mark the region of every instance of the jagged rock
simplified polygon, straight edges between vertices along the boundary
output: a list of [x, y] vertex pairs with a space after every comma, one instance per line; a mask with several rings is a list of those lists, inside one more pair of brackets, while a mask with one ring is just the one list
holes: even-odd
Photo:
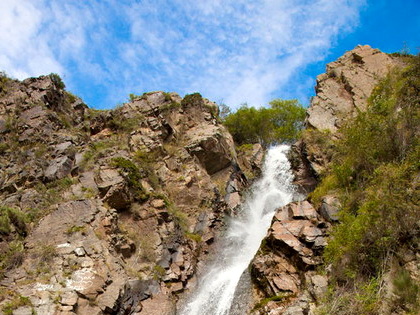
[[108, 203], [111, 207], [116, 209], [120, 211], [127, 209], [131, 203], [133, 199], [131, 195], [128, 187], [124, 181], [123, 183], [115, 184], [110, 187], [103, 198], [104, 201]]
[[292, 218], [295, 219], [304, 219], [308, 220], [315, 219], [319, 216], [318, 215], [315, 209], [308, 201], [304, 200], [305, 201], [290, 204], [285, 206], [285, 207], [290, 209], [292, 213]]
[[301, 193], [306, 194], [314, 190], [318, 182], [317, 176], [323, 167], [317, 167], [318, 163], [317, 164], [313, 157], [308, 155], [307, 149], [307, 145], [304, 141], [300, 140], [293, 144], [289, 153], [288, 157], [291, 163], [292, 169], [295, 175], [293, 183], [296, 185]]
[[[193, 279], [199, 265], [209, 252], [221, 226], [228, 206], [224, 201], [226, 183], [232, 186], [230, 199], [238, 203], [241, 191], [247, 186], [245, 177], [238, 166], [232, 138], [226, 130], [216, 119], [217, 105], [200, 97], [195, 102], [185, 102], [175, 93], [153, 92], [137, 98], [117, 109], [109, 111], [88, 110], [81, 100], [64, 91], [54, 75], [20, 81], [10, 80], [6, 95], [0, 95], [0, 141], [8, 141], [4, 154], [0, 154], [0, 177], [0, 197], [4, 204], [35, 216], [38, 221], [28, 225], [28, 236], [24, 241], [25, 254], [21, 265], [7, 271], [1, 285], [30, 297], [37, 314], [138, 314], [168, 314], [173, 311], [175, 299]], [[140, 173], [137, 179], [150, 198], [149, 202], [134, 200], [135, 187], [130, 186], [128, 171], [114, 168], [111, 160], [115, 157], [123, 157], [133, 161]], [[8, 240], [0, 238], [0, 255], [15, 236], [10, 235]], [[143, 278], [138, 284], [132, 283], [122, 290], [128, 278]], [[260, 151], [255, 158], [254, 168], [263, 157]], [[44, 277], [42, 283], [38, 281], [40, 271]]]
[[142, 307], [140, 302], [158, 293], [159, 293], [160, 289], [157, 281], [153, 280], [129, 280], [124, 286], [124, 290], [121, 290], [120, 295], [113, 309], [113, 314], [122, 315], [130, 315], [140, 311]]
[[306, 281], [308, 285], [310, 293], [314, 296], [316, 300], [320, 301], [327, 289], [328, 285], [328, 280], [326, 276], [325, 276], [317, 274], [313, 275], [309, 275], [306, 277], [307, 279]]
[[366, 110], [367, 100], [371, 93], [373, 88], [378, 82], [382, 78], [395, 66], [401, 65], [401, 61], [367, 45], [363, 46], [358, 45], [355, 49], [349, 51], [337, 60], [327, 65], [327, 72], [318, 76], [316, 89], [317, 95], [312, 99], [311, 104], [307, 111], [308, 115], [306, 121], [307, 125], [320, 130], [329, 130], [335, 133], [345, 120], [355, 115], [358, 111], [362, 111]]
[[211, 175], [229, 166], [233, 158], [231, 149], [233, 142], [231, 142], [231, 138], [223, 136], [223, 133], [221, 129], [213, 126], [209, 126], [205, 129], [201, 128], [192, 129], [189, 133], [191, 135], [191, 139], [186, 148], [190, 154], [196, 156], [201, 163], [210, 175]]
[[51, 181], [63, 178], [71, 173], [71, 171], [73, 167], [73, 159], [67, 156], [63, 156], [55, 159], [51, 161], [48, 167], [45, 171], [44, 175], [46, 179], [46, 180]]
[[258, 144], [253, 144], [251, 148], [246, 148], [241, 150], [238, 154], [238, 162], [242, 170], [248, 174], [248, 176], [256, 177], [261, 175], [262, 170], [262, 166], [264, 155], [264, 150], [260, 143], [256, 143]]
[[307, 310], [312, 299], [307, 297], [305, 289], [311, 282], [311, 289], [314, 295], [324, 291], [325, 278], [312, 274], [306, 279], [303, 272], [311, 270], [322, 262], [320, 255], [322, 249], [326, 244], [325, 238], [326, 234], [325, 223], [308, 201], [294, 202], [277, 209], [267, 236], [260, 251], [254, 258], [251, 264], [251, 274], [258, 291], [263, 292], [266, 297], [287, 293], [297, 297], [283, 302], [280, 306], [275, 303], [269, 304], [264, 308], [264, 314], [283, 314], [287, 312], [302, 312], [307, 315]]

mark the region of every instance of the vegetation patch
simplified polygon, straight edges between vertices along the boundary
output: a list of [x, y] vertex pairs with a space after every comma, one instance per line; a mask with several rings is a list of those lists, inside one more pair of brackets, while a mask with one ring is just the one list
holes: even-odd
[[74, 226], [69, 227], [66, 232], [67, 235], [71, 235], [79, 232], [83, 234], [85, 234], [86, 230], [86, 226], [76, 226], [72, 225]]
[[265, 147], [271, 144], [276, 143], [291, 142], [297, 138], [303, 126], [303, 122], [305, 117], [305, 110], [297, 100], [285, 100], [277, 99], [270, 102], [270, 108], [262, 107], [258, 109], [254, 107], [249, 107], [246, 105], [241, 106], [236, 112], [228, 114], [225, 118], [223, 122], [233, 136], [236, 144], [241, 145], [249, 143], [259, 143]]
[[[14, 311], [15, 310], [19, 308], [24, 306], [28, 306], [33, 307], [32, 303], [29, 298], [16, 293], [17, 292], [13, 292], [13, 296], [12, 299], [3, 306], [2, 309], [4, 315], [13, 315]], [[34, 312], [34, 311], [35, 310], [31, 311]]]
[[149, 197], [141, 183], [142, 178], [147, 176], [146, 172], [142, 171], [131, 161], [125, 158], [121, 157], [116, 157], [112, 159], [112, 164], [117, 167], [121, 170], [121, 174], [127, 178], [128, 184], [132, 191], [135, 199], [141, 201], [146, 201]]
[[65, 88], [65, 84], [64, 83], [59, 75], [55, 73], [50, 73], [49, 76], [51, 80], [55, 85], [56, 87], [60, 89], [64, 89]]
[[2, 279], [6, 271], [11, 270], [21, 265], [23, 261], [24, 257], [24, 250], [23, 241], [19, 240], [14, 240], [8, 243], [7, 249], [0, 253], [0, 279]]
[[18, 234], [22, 236], [26, 236], [27, 232], [27, 228], [26, 223], [29, 221], [27, 215], [21, 211], [17, 209], [12, 208], [5, 206], [0, 206], [0, 234], [10, 234], [12, 231], [12, 225]]
[[195, 93], [191, 94], [188, 94], [183, 98], [181, 102], [181, 106], [185, 108], [186, 107], [199, 107], [203, 105], [204, 103], [203, 99], [200, 93]]
[[254, 306], [253, 310], [257, 310], [262, 308], [270, 302], [282, 302], [286, 300], [291, 297], [291, 294], [289, 293], [283, 293], [285, 294], [281, 294], [273, 296], [266, 298], [263, 299]]

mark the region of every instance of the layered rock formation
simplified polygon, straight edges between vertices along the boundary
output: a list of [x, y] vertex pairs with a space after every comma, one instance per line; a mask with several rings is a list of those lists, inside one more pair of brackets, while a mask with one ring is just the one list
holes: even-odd
[[102, 111], [89, 109], [80, 99], [65, 91], [59, 77], [51, 75], [19, 81], [2, 78], [0, 98], [0, 133], [1, 143], [0, 196], [1, 200], [0, 245], [1, 264], [0, 307], [5, 312], [16, 314], [131, 314], [170, 314], [179, 294], [194, 276], [198, 264], [208, 252], [219, 227], [223, 224], [221, 218], [240, 202], [240, 192], [246, 183], [246, 178], [239, 167], [231, 136], [217, 120], [217, 106], [196, 93], [183, 99], [174, 93], [154, 92], [145, 94], [114, 110]]

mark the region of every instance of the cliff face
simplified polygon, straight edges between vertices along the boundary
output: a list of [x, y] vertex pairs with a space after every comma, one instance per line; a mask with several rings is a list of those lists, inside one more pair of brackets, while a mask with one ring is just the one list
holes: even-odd
[[239, 167], [231, 136], [217, 120], [217, 106], [196, 93], [183, 99], [174, 93], [154, 92], [140, 96], [114, 110], [102, 111], [89, 109], [80, 99], [65, 91], [60, 78], [52, 75], [25, 80], [21, 82], [2, 77], [0, 88], [0, 137], [1, 141], [0, 170], [0, 255], [1, 259], [0, 308], [7, 314], [122, 314], [170, 314], [178, 295], [195, 275], [198, 264], [210, 250], [218, 228], [222, 225], [221, 217], [240, 202], [240, 192], [247, 180]]
[[358, 46], [354, 49], [345, 53], [344, 55], [335, 61], [328, 64], [326, 72], [317, 77], [316, 89], [316, 96], [311, 100], [311, 104], [307, 112], [307, 118], [306, 123], [308, 127], [314, 128], [320, 130], [327, 130], [334, 133], [338, 130], [347, 119], [355, 116], [358, 112], [366, 110], [367, 100], [376, 84], [394, 67], [403, 65], [399, 59], [391, 56], [369, 46]]
[[[307, 200], [292, 203], [277, 210], [266, 238], [251, 265], [251, 271], [254, 282], [255, 305], [253, 313], [258, 314], [315, 314], [317, 305], [321, 304], [328, 285], [328, 276], [317, 272], [322, 265], [322, 253], [328, 241], [329, 230], [338, 220], [338, 212], [342, 207], [339, 197], [326, 190], [320, 197], [320, 202], [312, 204]], [[295, 173], [295, 182], [299, 192], [306, 194], [314, 190], [322, 174], [327, 171], [331, 164], [331, 153], [334, 142], [341, 137], [340, 128], [359, 113], [367, 110], [367, 103], [374, 87], [394, 68], [402, 68], [403, 62], [396, 57], [392, 57], [368, 46], [358, 46], [327, 66], [327, 72], [317, 77], [316, 95], [307, 111], [306, 129], [301, 140], [294, 145], [290, 157]], [[336, 310], [338, 314], [351, 314], [345, 312], [341, 313]]]
[[363, 46], [359, 45], [352, 50], [347, 52], [341, 57], [327, 65], [326, 72], [318, 76], [315, 89], [316, 95], [312, 98], [310, 106], [307, 110], [306, 125], [307, 129], [302, 140], [294, 144], [291, 160], [296, 170], [296, 183], [303, 192], [307, 193], [315, 188], [319, 175], [325, 171], [331, 159], [329, 148], [328, 138], [333, 140], [340, 137], [340, 129], [346, 121], [353, 118], [359, 113], [366, 110], [368, 100], [374, 87], [394, 68], [401, 68], [405, 65], [401, 58], [391, 56], [367, 45]]

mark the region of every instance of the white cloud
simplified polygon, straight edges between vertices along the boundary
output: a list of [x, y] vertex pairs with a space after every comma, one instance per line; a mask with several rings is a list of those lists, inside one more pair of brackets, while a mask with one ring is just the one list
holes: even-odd
[[[54, 2], [43, 0], [2, 0], [0, 4], [0, 68], [18, 78], [56, 72], [64, 75], [66, 83], [75, 92], [97, 100], [96, 105], [111, 106], [125, 98], [128, 93], [162, 89], [176, 91], [182, 94], [196, 91], [213, 100], [222, 100], [233, 107], [245, 102], [258, 106], [267, 103], [270, 99], [291, 93], [287, 89], [296, 72], [313, 62], [323, 59], [336, 38], [342, 32], [349, 31], [357, 24], [358, 12], [364, 0], [283, 0], [223, 0], [159, 0], [127, 1], [109, 0], [101, 2], [74, 1]], [[309, 83], [305, 80], [300, 83], [305, 86]]]

